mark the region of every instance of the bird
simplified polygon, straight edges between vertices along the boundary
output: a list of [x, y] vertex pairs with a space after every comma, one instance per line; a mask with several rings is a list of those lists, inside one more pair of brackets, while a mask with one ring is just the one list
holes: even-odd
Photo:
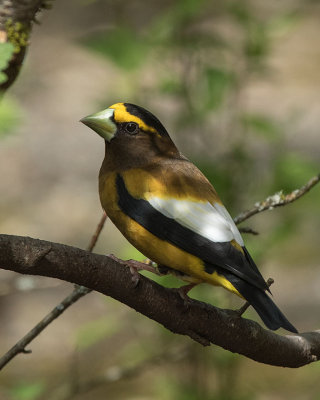
[[298, 332], [276, 305], [270, 297], [270, 290], [245, 246], [243, 239], [231, 216], [223, 204], [213, 186], [198, 168], [179, 151], [166, 129], [157, 117], [143, 107], [131, 103], [119, 102], [101, 111], [84, 117], [80, 121], [100, 135], [105, 140], [105, 155], [99, 174], [99, 191], [101, 204], [109, 218], [129, 242], [143, 254], [165, 270], [172, 271], [190, 284], [186, 286], [185, 295], [195, 284], [204, 283], [222, 287], [244, 299], [255, 309], [267, 328], [274, 330], [281, 328], [294, 333]]

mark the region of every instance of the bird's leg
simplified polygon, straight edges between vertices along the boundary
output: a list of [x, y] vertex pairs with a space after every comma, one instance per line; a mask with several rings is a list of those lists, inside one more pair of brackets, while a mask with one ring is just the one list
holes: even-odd
[[[240, 316], [239, 317], [243, 315], [245, 311], [249, 308], [250, 304], [249, 302], [245, 302], [245, 304], [237, 310], [235, 310], [236, 314]], [[271, 278], [270, 277], [267, 281], [268, 288], [269, 287], [274, 283], [274, 280]]]
[[135, 288], [138, 284], [140, 279], [140, 275], [137, 271], [143, 270], [151, 272], [157, 274], [157, 270], [152, 266], [152, 261], [148, 259], [146, 263], [138, 261], [132, 259], [126, 260], [122, 260], [118, 258], [112, 254], [110, 254], [109, 257], [114, 260], [125, 266], [129, 267], [132, 277], [132, 283], [133, 281]]

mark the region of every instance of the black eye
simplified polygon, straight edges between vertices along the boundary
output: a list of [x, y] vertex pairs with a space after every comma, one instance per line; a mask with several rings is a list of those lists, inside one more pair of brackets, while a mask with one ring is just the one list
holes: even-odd
[[126, 124], [125, 127], [126, 132], [127, 132], [132, 135], [133, 134], [134, 134], [138, 133], [139, 129], [139, 128], [138, 124], [137, 124], [133, 122], [130, 122]]

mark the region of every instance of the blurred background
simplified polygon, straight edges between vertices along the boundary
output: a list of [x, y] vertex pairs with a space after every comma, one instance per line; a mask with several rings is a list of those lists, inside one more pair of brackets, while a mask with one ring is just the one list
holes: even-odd
[[[41, 24], [34, 27], [30, 46], [21, 74], [0, 104], [0, 232], [28, 236], [86, 248], [103, 212], [98, 199], [97, 176], [104, 154], [102, 139], [78, 122], [80, 118], [120, 101], [137, 103], [152, 111], [164, 124], [181, 151], [208, 176], [233, 216], [280, 190], [287, 192], [296, 189], [319, 172], [320, 136], [320, 45], [320, 2], [315, 0], [250, 1], [222, 0], [133, 1], [107, 0], [52, 1], [53, 9], [42, 14]], [[133, 399], [145, 400], [284, 399], [315, 400], [320, 398], [319, 363], [292, 370], [263, 365], [213, 346], [204, 348], [185, 337], [172, 334], [157, 324], [114, 300], [93, 292], [74, 305], [29, 345], [32, 355], [19, 355], [2, 372], [0, 378], [0, 400]], [[317, 187], [296, 203], [261, 214], [242, 224], [258, 231], [260, 236], [244, 235], [247, 246], [266, 279], [270, 276], [276, 280], [272, 288], [275, 301], [293, 324], [302, 331], [319, 329], [320, 277], [319, 273], [320, 191]], [[0, 279], [0, 354], [4, 353], [72, 290], [72, 285], [47, 278], [21, 276], [1, 270]], [[144, 258], [107, 222], [95, 251], [102, 254], [113, 253], [122, 258]], [[221, 289], [200, 285], [191, 292], [191, 296], [225, 308], [239, 307], [243, 302]], [[182, 283], [172, 277], [158, 278], [151, 276], [165, 286], [178, 287]], [[253, 310], [249, 309], [244, 316], [260, 321]]]

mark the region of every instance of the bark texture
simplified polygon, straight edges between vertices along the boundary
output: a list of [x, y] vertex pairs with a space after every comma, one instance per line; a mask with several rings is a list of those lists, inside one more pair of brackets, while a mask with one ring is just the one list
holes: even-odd
[[258, 323], [235, 315], [232, 311], [224, 310], [194, 300], [187, 306], [176, 291], [165, 288], [141, 275], [138, 286], [134, 286], [129, 268], [109, 257], [95, 254], [76, 248], [60, 244], [25, 237], [6, 235], [0, 235], [0, 267], [9, 270], [24, 274], [38, 275], [56, 278], [85, 286], [111, 297], [127, 305], [175, 333], [185, 335], [204, 345], [215, 344], [233, 352], [241, 354], [259, 362], [277, 366], [296, 368], [318, 360], [320, 356], [320, 331], [305, 333], [298, 335], [290, 335], [282, 336], [262, 328]]

